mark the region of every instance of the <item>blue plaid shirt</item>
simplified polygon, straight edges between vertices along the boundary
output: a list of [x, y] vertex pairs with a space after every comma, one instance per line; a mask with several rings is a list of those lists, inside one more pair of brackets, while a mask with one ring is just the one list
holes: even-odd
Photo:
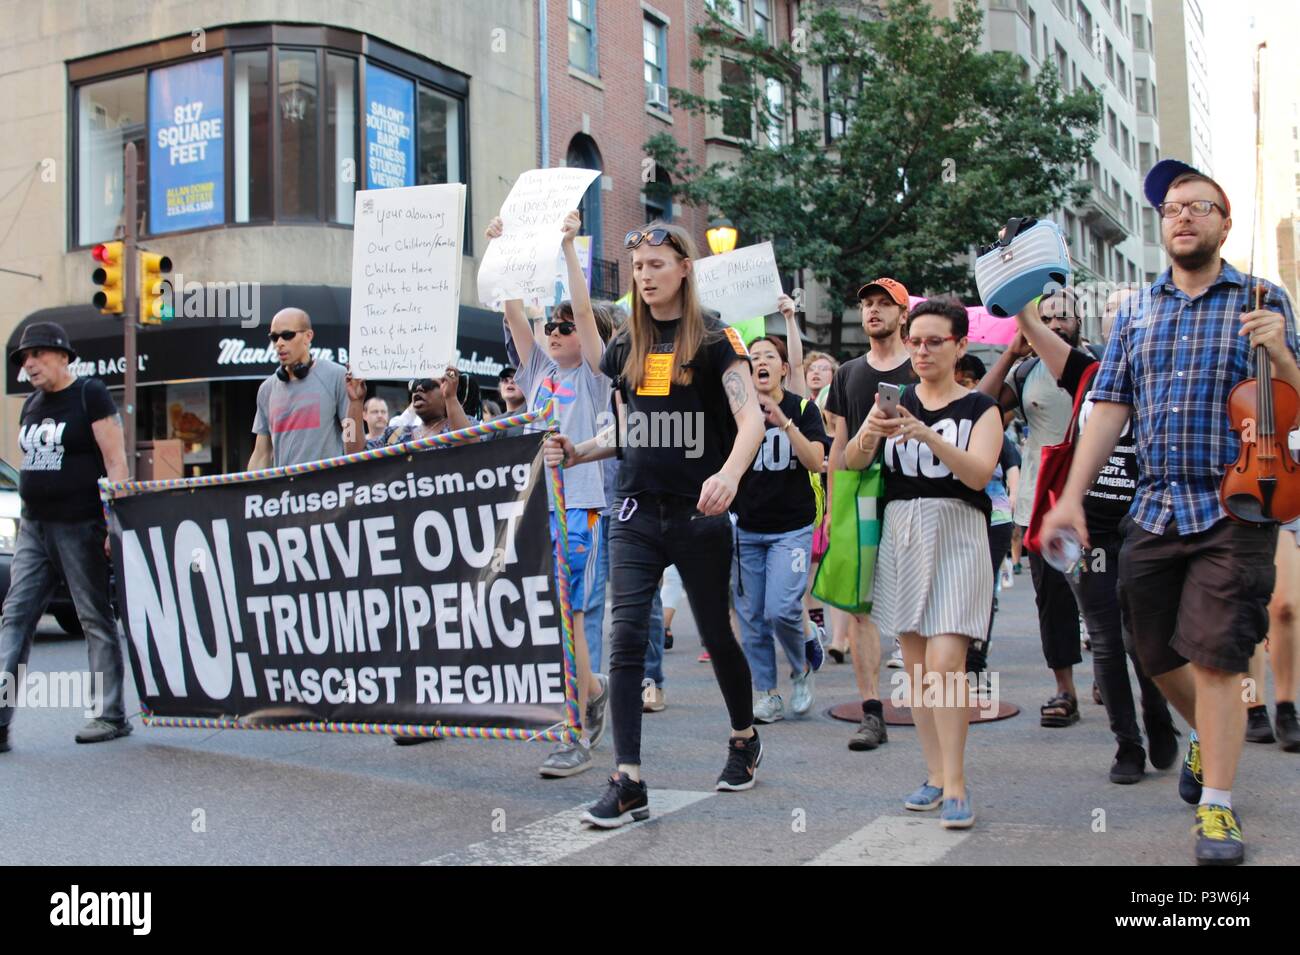
[[[1254, 355], [1246, 337], [1238, 335], [1243, 307], [1251, 297], [1246, 276], [1224, 261], [1218, 279], [1194, 300], [1173, 284], [1169, 269], [1139, 295], [1128, 298], [1120, 309], [1090, 398], [1132, 406], [1140, 475], [1130, 515], [1139, 526], [1154, 534], [1163, 533], [1172, 518], [1180, 535], [1202, 532], [1226, 516], [1217, 498], [1223, 472], [1239, 456], [1239, 438], [1231, 431], [1226, 406], [1229, 392], [1236, 384], [1255, 375]], [[1287, 344], [1297, 354], [1296, 326], [1291, 304], [1282, 288], [1255, 278], [1267, 291], [1263, 307], [1285, 314]]]

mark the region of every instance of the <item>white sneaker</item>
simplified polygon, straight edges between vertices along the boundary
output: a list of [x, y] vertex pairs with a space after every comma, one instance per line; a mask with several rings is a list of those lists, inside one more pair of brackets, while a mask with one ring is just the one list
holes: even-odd
[[666, 706], [665, 691], [659, 687], [650, 679], [645, 679], [643, 683], [643, 692], [642, 696], [643, 712], [647, 713], [662, 712]]
[[903, 669], [904, 663], [901, 652], [901, 647], [896, 644], [891, 654], [886, 662], [886, 667], [894, 669]]
[[773, 693], [762, 696], [755, 704], [753, 710], [754, 723], [763, 724], [773, 723], [784, 718], [784, 704], [781, 696]]
[[813, 672], [810, 668], [805, 670], [803, 674], [792, 678], [793, 685], [791, 707], [793, 713], [798, 716], [802, 716], [808, 713], [813, 703], [814, 697]]
[[1009, 559], [1005, 557], [1000, 569], [1000, 580], [1002, 588], [1009, 589], [1014, 587], [1014, 576]]

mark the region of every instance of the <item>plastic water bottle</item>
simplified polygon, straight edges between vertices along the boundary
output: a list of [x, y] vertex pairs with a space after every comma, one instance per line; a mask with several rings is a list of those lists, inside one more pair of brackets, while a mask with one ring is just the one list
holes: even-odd
[[1066, 575], [1073, 575], [1081, 563], [1083, 548], [1078, 536], [1068, 527], [1059, 531], [1043, 543], [1042, 557], [1050, 566]]

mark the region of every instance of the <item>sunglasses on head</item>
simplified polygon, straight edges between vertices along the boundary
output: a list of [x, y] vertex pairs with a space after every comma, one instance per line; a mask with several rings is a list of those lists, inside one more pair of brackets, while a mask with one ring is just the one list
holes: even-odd
[[573, 334], [576, 328], [575, 323], [570, 321], [553, 321], [545, 323], [544, 327], [544, 331], [547, 336], [558, 330], [562, 336], [567, 336]]
[[678, 252], [683, 256], [687, 255], [686, 251], [682, 248], [675, 236], [666, 229], [658, 228], [644, 231], [636, 230], [627, 233], [625, 237], [625, 250], [631, 250], [637, 248], [643, 241], [656, 248], [667, 242]]
[[300, 330], [289, 330], [281, 332], [270, 332], [268, 336], [269, 340], [274, 344], [279, 340], [292, 341]]

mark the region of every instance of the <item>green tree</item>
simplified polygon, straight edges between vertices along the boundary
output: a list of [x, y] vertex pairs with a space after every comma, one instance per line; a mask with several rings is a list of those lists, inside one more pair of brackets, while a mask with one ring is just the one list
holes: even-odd
[[[692, 68], [722, 76], [716, 97], [701, 96], [673, 87], [672, 101], [691, 112], [715, 117], [720, 128], [741, 138], [738, 161], [700, 166], [668, 134], [655, 135], [645, 148], [672, 176], [671, 191], [679, 200], [729, 217], [746, 242], [773, 240], [782, 272], [805, 268], [847, 306], [862, 281], [879, 275], [894, 275], [915, 292], [953, 292], [973, 301], [974, 283], [968, 256], [970, 247], [992, 241], [999, 226], [1013, 215], [1046, 215], [1067, 201], [1081, 202], [1089, 191], [1076, 172], [1096, 140], [1101, 97], [1080, 91], [1066, 96], [1050, 63], [1031, 77], [1018, 56], [980, 52], [983, 14], [976, 0], [956, 0], [953, 18], [935, 18], [926, 0], [898, 0], [858, 6], [816, 0], [802, 5], [805, 14], [790, 38], [773, 45], [758, 37], [742, 37], [716, 12], [696, 30], [702, 51]], [[839, 314], [831, 316], [832, 348], [840, 347]], [[768, 129], [782, 130], [776, 142], [767, 135]]]

